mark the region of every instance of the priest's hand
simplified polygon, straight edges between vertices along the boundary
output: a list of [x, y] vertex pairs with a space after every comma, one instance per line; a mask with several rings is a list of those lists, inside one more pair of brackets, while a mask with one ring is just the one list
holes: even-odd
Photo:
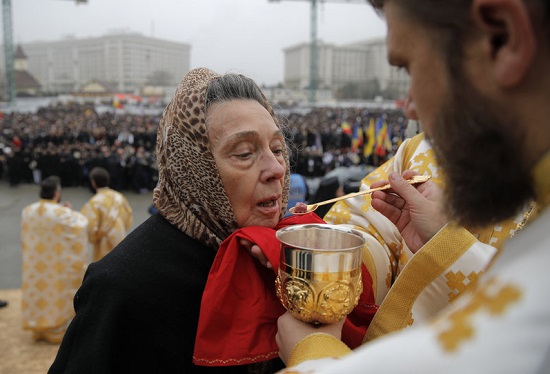
[[[397, 227], [410, 250], [415, 253], [441, 229], [449, 220], [447, 216], [443, 211], [443, 192], [432, 180], [415, 186], [409, 184], [405, 181], [418, 173], [408, 170], [401, 175], [395, 172], [390, 174], [389, 181], [393, 192], [377, 191], [372, 194], [372, 207], [388, 218]], [[385, 184], [385, 180], [374, 184], [370, 187], [375, 187]]]

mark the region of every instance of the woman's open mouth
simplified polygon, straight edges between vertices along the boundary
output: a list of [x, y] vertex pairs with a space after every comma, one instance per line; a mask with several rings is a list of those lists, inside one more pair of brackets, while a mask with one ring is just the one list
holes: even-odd
[[263, 207], [272, 207], [276, 205], [277, 204], [277, 200], [269, 200], [267, 201], [261, 202], [257, 204], [258, 206]]

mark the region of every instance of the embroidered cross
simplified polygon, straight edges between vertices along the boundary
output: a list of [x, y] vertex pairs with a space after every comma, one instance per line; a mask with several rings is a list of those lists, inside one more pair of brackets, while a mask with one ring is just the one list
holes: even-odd
[[476, 292], [465, 306], [453, 312], [448, 318], [450, 326], [439, 334], [438, 338], [443, 349], [448, 352], [455, 352], [461, 345], [475, 336], [475, 328], [471, 322], [476, 313], [485, 312], [494, 317], [504, 314], [504, 312], [521, 298], [521, 291], [517, 286], [510, 284], [500, 284], [497, 279], [492, 279]]

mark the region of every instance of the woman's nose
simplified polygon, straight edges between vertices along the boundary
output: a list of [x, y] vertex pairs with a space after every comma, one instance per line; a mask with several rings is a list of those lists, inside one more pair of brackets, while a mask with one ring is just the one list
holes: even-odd
[[263, 178], [266, 182], [273, 179], [278, 180], [284, 177], [286, 170], [284, 161], [282, 161], [271, 152], [270, 151], [264, 159], [265, 164], [263, 170]]

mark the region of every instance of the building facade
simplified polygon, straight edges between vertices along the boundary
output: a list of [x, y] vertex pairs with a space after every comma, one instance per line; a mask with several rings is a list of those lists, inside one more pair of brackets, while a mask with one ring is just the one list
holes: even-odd
[[[310, 87], [310, 44], [303, 43], [284, 49], [284, 86], [291, 89], [305, 89]], [[334, 45], [318, 42], [317, 47], [318, 58], [317, 65], [318, 74], [317, 81], [317, 89], [326, 89], [332, 87], [333, 59], [333, 54], [336, 47]]]
[[[387, 60], [387, 49], [385, 39], [377, 38], [340, 46], [318, 42], [318, 65], [317, 88], [322, 89], [330, 89], [336, 95], [346, 89], [356, 89], [358, 97], [372, 96], [371, 98], [381, 96], [387, 99], [405, 98], [409, 81], [406, 72], [390, 66]], [[284, 49], [284, 85], [289, 88], [306, 90], [310, 85], [310, 43], [304, 43]]]
[[109, 83], [119, 92], [133, 93], [138, 92], [145, 85], [177, 86], [182, 77], [190, 70], [190, 55], [191, 45], [149, 37], [133, 33], [119, 33], [99, 37], [80, 39], [66, 39], [59, 41], [25, 43], [23, 47], [27, 56], [28, 70], [41, 82], [43, 94], [69, 93], [78, 91], [90, 81], [99, 80]]

